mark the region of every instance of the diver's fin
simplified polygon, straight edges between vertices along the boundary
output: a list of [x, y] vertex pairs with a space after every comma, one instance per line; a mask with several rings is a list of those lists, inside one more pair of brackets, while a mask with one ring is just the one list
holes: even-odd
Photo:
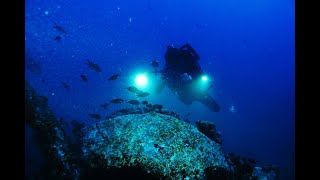
[[219, 112], [220, 110], [220, 106], [218, 104], [211, 96], [207, 95], [202, 98], [198, 100], [200, 101], [200, 102], [206, 106], [212, 111], [215, 112]]

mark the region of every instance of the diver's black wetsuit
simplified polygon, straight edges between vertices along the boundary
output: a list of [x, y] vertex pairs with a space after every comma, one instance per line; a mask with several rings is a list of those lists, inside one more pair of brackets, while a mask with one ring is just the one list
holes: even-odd
[[[182, 102], [186, 104], [190, 104], [194, 101], [198, 101], [205, 105], [210, 109], [215, 112], [220, 111], [220, 108], [216, 101], [209, 95], [208, 95], [207, 91], [200, 91], [195, 84], [195, 81], [200, 78], [203, 74], [200, 66], [197, 62], [200, 58], [193, 48], [189, 44], [185, 44], [179, 48], [175, 48], [168, 46], [165, 56], [166, 61], [165, 68], [161, 72], [164, 80], [167, 85], [179, 98]], [[190, 79], [185, 80], [181, 77], [184, 75], [189, 75]]]

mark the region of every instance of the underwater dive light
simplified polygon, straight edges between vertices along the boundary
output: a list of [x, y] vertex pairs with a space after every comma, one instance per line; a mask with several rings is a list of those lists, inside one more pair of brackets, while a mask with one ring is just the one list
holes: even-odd
[[208, 81], [208, 77], [205, 75], [204, 74], [201, 78], [202, 81], [204, 82]]
[[145, 74], [140, 74], [136, 76], [135, 81], [136, 85], [140, 87], [145, 87], [147, 85], [148, 81], [148, 80]]
[[207, 88], [209, 88], [211, 84], [210, 81], [211, 83], [211, 78], [209, 79], [210, 78], [206, 75], [204, 74], [200, 76], [197, 82], [197, 84], [198, 88], [202, 91], [205, 91], [209, 89]]

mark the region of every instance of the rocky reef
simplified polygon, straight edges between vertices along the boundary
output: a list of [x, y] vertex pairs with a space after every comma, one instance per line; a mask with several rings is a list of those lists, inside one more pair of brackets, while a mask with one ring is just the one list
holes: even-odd
[[54, 114], [49, 107], [47, 103], [48, 99], [43, 96], [39, 96], [33, 88], [26, 81], [25, 86], [25, 120], [27, 125], [31, 127], [36, 135], [38, 143], [40, 146], [41, 150], [46, 156], [47, 164], [39, 170], [41, 174], [36, 176], [43, 176], [47, 179], [76, 179], [78, 175], [78, 165], [76, 161], [77, 158], [71, 152], [70, 141], [63, 128], [61, 123], [55, 118]]
[[104, 167], [108, 170], [109, 167], [123, 168], [134, 167], [138, 167], [143, 171], [159, 178], [172, 179], [205, 179], [205, 168], [222, 168], [227, 169], [228, 165], [219, 144], [216, 143], [197, 130], [197, 128], [172, 116], [153, 112], [152, 113], [123, 115], [100, 122], [83, 129], [85, 135], [83, 139], [83, 152], [86, 160], [92, 168], [99, 167]]
[[212, 122], [199, 121], [194, 125], [182, 120], [177, 113], [166, 110], [160, 105], [147, 104], [145, 108], [129, 108], [116, 111], [102, 121], [86, 126], [76, 121], [71, 121], [73, 135], [78, 138], [72, 143], [63, 128], [63, 119], [57, 120], [48, 105], [46, 97], [38, 95], [32, 87], [26, 81], [25, 88], [25, 116], [26, 124], [36, 132], [41, 149], [47, 158], [47, 164], [38, 171], [42, 173], [25, 179], [78, 179], [82, 180], [93, 179], [184, 179], [278, 179], [279, 170], [273, 166], [255, 167], [255, 160], [231, 154], [225, 155], [221, 149], [222, 137]]
[[220, 133], [216, 130], [216, 126], [211, 122], [205, 121], [197, 121], [195, 124], [199, 131], [206, 135], [209, 138], [215, 142], [221, 145], [223, 141], [221, 133]]

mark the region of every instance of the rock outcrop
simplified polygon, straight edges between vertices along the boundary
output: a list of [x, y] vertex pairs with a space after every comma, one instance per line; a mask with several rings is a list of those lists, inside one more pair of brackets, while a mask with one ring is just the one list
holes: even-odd
[[83, 143], [83, 155], [91, 168], [99, 168], [103, 167], [107, 171], [111, 168], [125, 169], [130, 167], [137, 168], [145, 173], [155, 178], [176, 179], [205, 179], [205, 169], [227, 169], [228, 165], [219, 144], [211, 140], [203, 134], [194, 126], [171, 116], [154, 112], [142, 114], [132, 114], [119, 116], [105, 120], [83, 129], [84, 134]]

